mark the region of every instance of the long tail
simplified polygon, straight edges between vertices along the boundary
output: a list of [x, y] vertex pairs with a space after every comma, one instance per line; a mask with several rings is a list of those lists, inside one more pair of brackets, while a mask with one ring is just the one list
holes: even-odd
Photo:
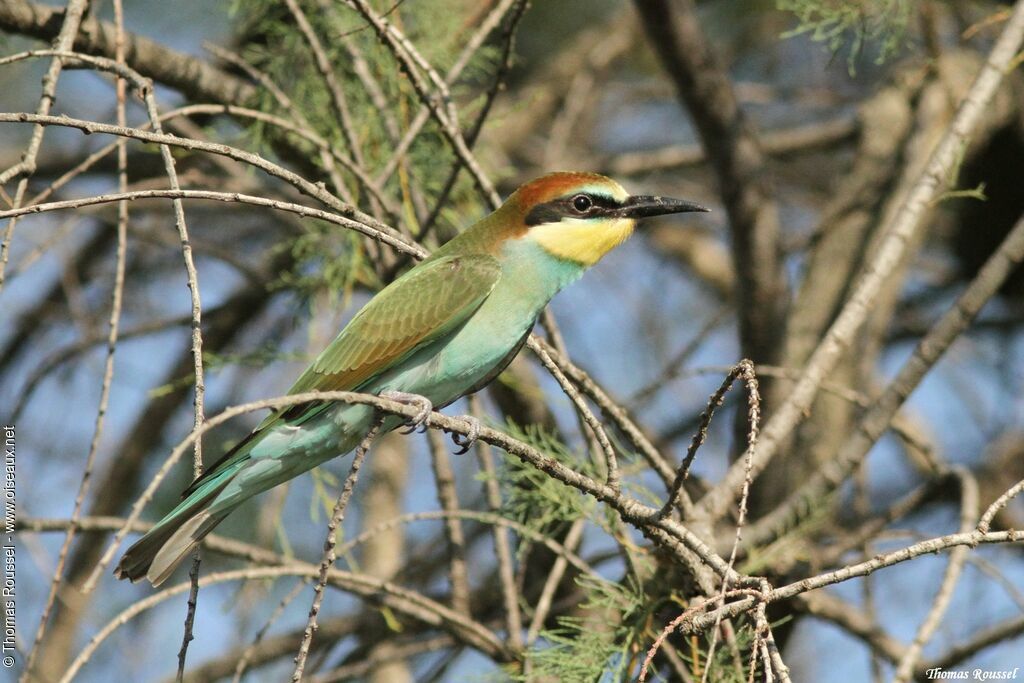
[[125, 552], [113, 573], [119, 579], [128, 579], [133, 582], [145, 577], [156, 587], [166, 580], [181, 561], [193, 551], [207, 534], [211, 532], [231, 511], [233, 507], [211, 511], [210, 508], [219, 494], [241, 469], [239, 464], [225, 469], [196, 488], [173, 510]]
[[186, 489], [181, 503], [127, 550], [114, 572], [116, 578], [137, 581], [145, 576], [155, 587], [167, 579], [177, 566], [230, 512], [247, 499], [293, 478], [326, 460], [353, 449], [368, 427], [373, 410], [362, 406], [351, 406], [352, 422], [339, 434], [337, 421], [331, 419], [312, 425], [308, 424], [318, 411], [303, 415], [302, 420], [288, 423], [289, 428], [305, 422], [308, 429], [302, 432], [275, 432], [275, 428], [287, 415], [272, 415], [248, 436], [237, 444]]

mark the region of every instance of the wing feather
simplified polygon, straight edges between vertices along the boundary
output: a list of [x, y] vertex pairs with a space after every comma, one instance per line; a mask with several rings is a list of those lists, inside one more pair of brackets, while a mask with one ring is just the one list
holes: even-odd
[[449, 256], [427, 262], [412, 270], [376, 295], [352, 320], [289, 389], [290, 394], [316, 390], [354, 390], [366, 381], [403, 359], [420, 347], [455, 329], [469, 318], [485, 300], [499, 279], [501, 271], [497, 260], [487, 255]]

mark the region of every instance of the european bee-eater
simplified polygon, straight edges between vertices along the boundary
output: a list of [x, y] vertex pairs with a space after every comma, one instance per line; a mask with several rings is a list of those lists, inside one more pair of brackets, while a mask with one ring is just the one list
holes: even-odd
[[[348, 389], [422, 404], [424, 418], [431, 406], [442, 407], [485, 386], [510, 363], [524, 344], [539, 314], [558, 291], [579, 277], [631, 234], [638, 219], [679, 212], [708, 211], [692, 202], [654, 196], [631, 196], [616, 182], [598, 174], [561, 172], [547, 175], [519, 187], [501, 207], [447, 243], [375, 295], [301, 375], [288, 393]], [[159, 585], [211, 530], [242, 502], [357, 446], [375, 422], [373, 406], [318, 401], [276, 411], [185, 489], [182, 502], [127, 551], [115, 571], [116, 577], [137, 580], [144, 576]], [[401, 426], [405, 418], [391, 416], [381, 424], [381, 433]]]

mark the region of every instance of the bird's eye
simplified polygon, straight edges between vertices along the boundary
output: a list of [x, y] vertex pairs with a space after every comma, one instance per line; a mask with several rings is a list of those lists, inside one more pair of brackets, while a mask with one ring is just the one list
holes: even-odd
[[588, 196], [584, 194], [574, 196], [572, 200], [572, 205], [575, 211], [579, 213], [584, 213], [590, 209], [593, 205], [592, 199]]

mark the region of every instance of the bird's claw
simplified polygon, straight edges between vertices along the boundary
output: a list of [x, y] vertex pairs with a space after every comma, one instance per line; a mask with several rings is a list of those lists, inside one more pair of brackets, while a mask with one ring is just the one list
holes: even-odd
[[388, 390], [380, 393], [379, 396], [407, 405], [418, 407], [418, 412], [407, 420], [407, 428], [400, 433], [407, 434], [411, 433], [419, 429], [425, 432], [427, 420], [433, 410], [433, 405], [431, 401], [425, 397], [420, 395], [406, 392]]
[[465, 435], [455, 432], [451, 434], [453, 442], [460, 448], [453, 453], [456, 455], [466, 454], [479, 438], [481, 427], [481, 422], [476, 417], [469, 415], [464, 415], [459, 418], [470, 424], [469, 432]]

